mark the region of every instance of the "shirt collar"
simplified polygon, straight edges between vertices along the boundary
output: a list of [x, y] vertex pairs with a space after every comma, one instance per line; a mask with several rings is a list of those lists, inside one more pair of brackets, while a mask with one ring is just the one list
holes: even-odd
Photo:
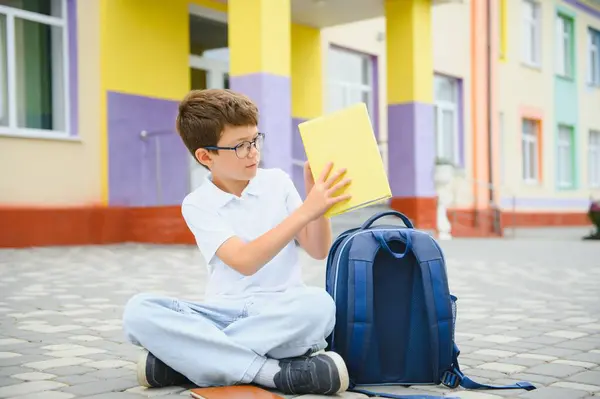
[[260, 192], [260, 185], [257, 176], [250, 180], [243, 192], [241, 198], [222, 190], [215, 185], [212, 180], [212, 173], [210, 173], [206, 176], [204, 185], [207, 192], [207, 198], [209, 198], [212, 204], [217, 207], [222, 207], [234, 200], [241, 200], [248, 196], [258, 196]]

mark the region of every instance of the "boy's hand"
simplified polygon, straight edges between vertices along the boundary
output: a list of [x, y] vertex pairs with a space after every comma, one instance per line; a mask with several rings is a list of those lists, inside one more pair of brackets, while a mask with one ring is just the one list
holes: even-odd
[[[308, 177], [306, 171], [311, 177], [310, 166], [305, 163], [305, 181], [307, 185], [307, 189], [308, 195], [302, 206], [303, 211], [310, 221], [314, 220], [320, 217], [330, 208], [337, 203], [350, 199], [351, 195], [347, 194], [339, 195], [335, 193], [350, 184], [350, 178], [345, 178], [339, 181], [340, 177], [345, 173], [345, 169], [340, 169], [330, 176], [329, 175], [333, 167], [333, 163], [328, 163], [316, 181]], [[310, 192], [308, 185], [311, 185]]]
[[307, 194], [310, 193], [315, 184], [314, 178], [313, 177], [309, 162], [307, 160], [304, 164], [304, 174], [305, 190]]

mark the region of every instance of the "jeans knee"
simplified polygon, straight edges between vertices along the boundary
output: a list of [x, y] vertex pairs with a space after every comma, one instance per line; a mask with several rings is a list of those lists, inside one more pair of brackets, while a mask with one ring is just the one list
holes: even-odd
[[326, 329], [330, 328], [334, 323], [335, 319], [335, 304], [332, 297], [324, 290], [320, 289], [314, 289], [316, 290], [311, 290], [303, 300], [304, 305], [303, 308], [302, 316], [310, 326], [322, 326]]
[[151, 294], [139, 293], [129, 299], [124, 308], [122, 324], [127, 337], [131, 340], [135, 339], [135, 332], [143, 328], [143, 324], [147, 319], [146, 315], [147, 313], [148, 305], [152, 303], [153, 296]]

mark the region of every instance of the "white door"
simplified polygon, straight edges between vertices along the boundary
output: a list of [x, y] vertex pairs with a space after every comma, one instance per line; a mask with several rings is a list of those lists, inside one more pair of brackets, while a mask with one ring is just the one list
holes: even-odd
[[[192, 90], [210, 89], [214, 88], [219, 89], [229, 88], [229, 66], [226, 57], [202, 57], [194, 55], [190, 55], [190, 78]], [[205, 168], [201, 165], [190, 154], [190, 191], [198, 187], [204, 180], [208, 172]]]

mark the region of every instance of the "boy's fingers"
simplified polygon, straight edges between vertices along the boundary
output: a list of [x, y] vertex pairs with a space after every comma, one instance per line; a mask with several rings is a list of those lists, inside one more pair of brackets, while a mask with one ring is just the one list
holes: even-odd
[[327, 187], [331, 187], [339, 178], [342, 175], [346, 172], [346, 169], [341, 169], [337, 171], [331, 176], [327, 179], [326, 184]]
[[332, 194], [339, 190], [340, 189], [350, 184], [351, 180], [350, 178], [346, 178], [337, 183], [328, 190], [329, 193]]
[[333, 162], [329, 162], [322, 171], [319, 177], [319, 181], [321, 182], [325, 182], [333, 166]]

